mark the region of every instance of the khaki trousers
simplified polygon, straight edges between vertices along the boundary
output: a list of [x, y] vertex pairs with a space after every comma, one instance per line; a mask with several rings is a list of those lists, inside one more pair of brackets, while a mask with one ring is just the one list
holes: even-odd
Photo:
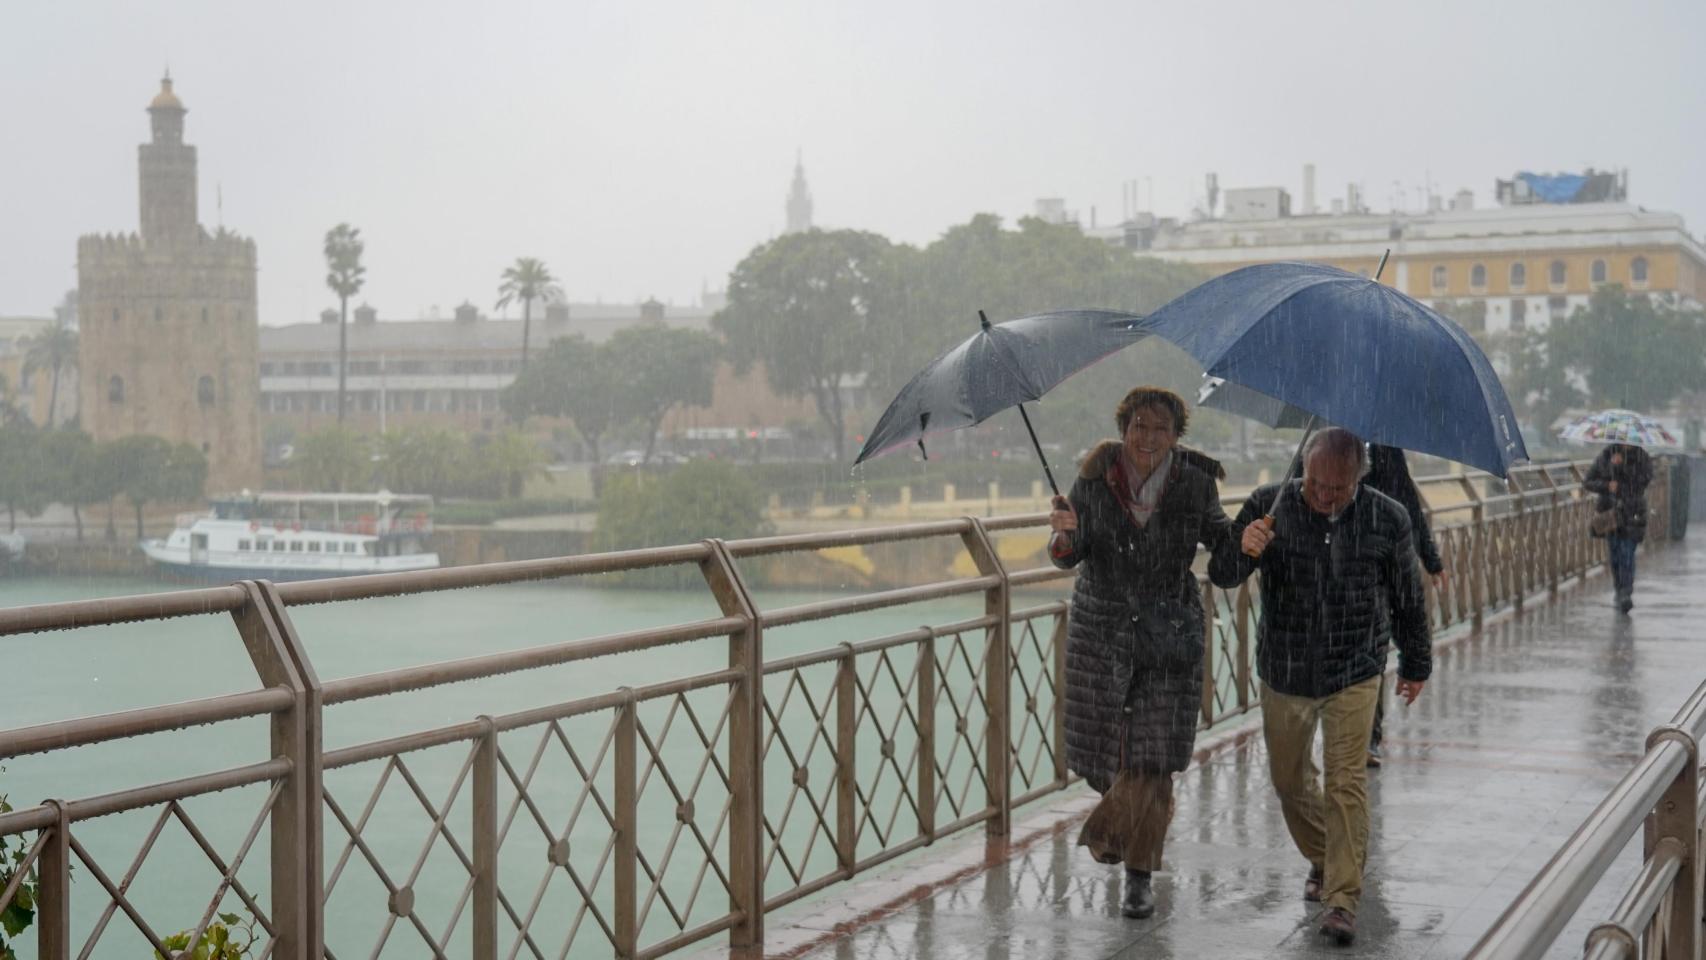
[[1166, 833], [1174, 811], [1173, 782], [1171, 774], [1143, 774], [1127, 770], [1119, 773], [1114, 783], [1093, 810], [1081, 831], [1078, 844], [1089, 848], [1092, 858], [1104, 864], [1124, 863], [1127, 868], [1153, 873], [1160, 870]]
[[[1281, 801], [1284, 818], [1295, 845], [1313, 866], [1324, 868], [1323, 904], [1355, 913], [1359, 904], [1369, 828], [1366, 761], [1372, 723], [1381, 688], [1380, 677], [1374, 677], [1320, 699], [1283, 695], [1262, 684], [1263, 729], [1272, 781]], [[1324, 746], [1325, 792], [1313, 756], [1313, 741], [1319, 725]]]

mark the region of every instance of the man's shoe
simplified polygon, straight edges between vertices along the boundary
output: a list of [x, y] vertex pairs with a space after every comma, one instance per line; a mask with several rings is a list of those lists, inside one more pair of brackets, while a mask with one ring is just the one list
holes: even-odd
[[1620, 593], [1617, 602], [1617, 607], [1620, 613], [1627, 613], [1633, 608], [1632, 591]]
[[1155, 901], [1151, 883], [1151, 873], [1127, 868], [1126, 879], [1121, 909], [1122, 915], [1129, 918], [1142, 919], [1152, 916], [1155, 911]]
[[1341, 908], [1330, 908], [1323, 914], [1319, 930], [1320, 934], [1333, 940], [1340, 946], [1348, 946], [1355, 940], [1354, 916], [1349, 912]]
[[1371, 743], [1368, 750], [1366, 762], [1367, 767], [1373, 769], [1378, 769], [1382, 766], [1383, 760], [1383, 753], [1379, 743]]
[[1324, 869], [1320, 867], [1313, 867], [1310, 872], [1304, 886], [1304, 900], [1308, 902], [1320, 902], [1322, 898], [1322, 892], [1324, 881]]

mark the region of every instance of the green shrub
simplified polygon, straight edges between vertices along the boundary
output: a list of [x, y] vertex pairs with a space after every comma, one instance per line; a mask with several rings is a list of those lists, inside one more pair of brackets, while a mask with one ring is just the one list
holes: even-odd
[[[599, 495], [597, 527], [592, 541], [595, 549], [603, 551], [689, 543], [708, 538], [734, 539], [761, 535], [770, 529], [764, 518], [764, 493], [740, 468], [723, 461], [695, 461], [660, 476], [642, 472], [608, 477]], [[700, 580], [696, 569], [671, 569], [624, 577], [622, 582], [650, 586], [682, 586]]]

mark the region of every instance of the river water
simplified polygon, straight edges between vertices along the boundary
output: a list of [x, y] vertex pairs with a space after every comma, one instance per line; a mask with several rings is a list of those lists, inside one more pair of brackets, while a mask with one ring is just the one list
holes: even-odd
[[[443, 836], [421, 857], [439, 807], [451, 797], [444, 823], [464, 852], [471, 854], [467, 742], [407, 754], [405, 772], [378, 760], [326, 773], [327, 811], [328, 944], [338, 956], [367, 956], [384, 936], [383, 956], [431, 956], [422, 934], [403, 918], [388, 933], [387, 888], [409, 887], [432, 940], [447, 936], [447, 956], [467, 955], [467, 871]], [[506, 586], [291, 609], [292, 620], [322, 680], [718, 616], [709, 592], [620, 589], [589, 578], [572, 583]], [[545, 725], [516, 730], [499, 738], [505, 757], [533, 804], [520, 803], [507, 771], [499, 772], [500, 825], [509, 824], [500, 853], [500, 883], [511, 910], [528, 921], [535, 939], [519, 955], [559, 956], [573, 929], [571, 956], [609, 956], [610, 946], [595, 917], [581, 914], [579, 884], [607, 911], [612, 879], [605, 848], [611, 831], [598, 802], [613, 800], [606, 743], [612, 715], [608, 711], [563, 722], [561, 739]], [[5, 727], [17, 726], [254, 689], [258, 684], [228, 615], [0, 638]], [[727, 842], [717, 826], [727, 796], [702, 740], [726, 757], [726, 731], [718, 727], [728, 690], [717, 686], [687, 695], [693, 718], [663, 700], [642, 705], [639, 719], [670, 776], [649, 778], [641, 793], [641, 854], [653, 869], [668, 861], [643, 929], [646, 943], [677, 932], [676, 910], [689, 927], [717, 916], [727, 902], [699, 844], [723, 853]], [[326, 708], [324, 741], [328, 750], [468, 720], [726, 668], [727, 642], [719, 638]], [[266, 722], [250, 719], [7, 761], [0, 785], [16, 807], [54, 796], [69, 799], [261, 761], [269, 754]], [[792, 869], [813, 877], [833, 866], [832, 736], [816, 737], [812, 712], [828, 709], [835, 668], [826, 664], [767, 681], [767, 697], [789, 703], [774, 719], [788, 743], [773, 743], [767, 754], [766, 807], [787, 855], [770, 861], [767, 890], [790, 888]], [[861, 824], [861, 856], [910, 837], [917, 826], [901, 773], [916, 739], [900, 710], [917, 654], [908, 646], [886, 661], [873, 655], [859, 658], [873, 709], [860, 717], [859, 780], [877, 814]], [[195, 926], [220, 878], [187, 829], [167, 823], [132, 883], [131, 897], [158, 934]], [[967, 635], [963, 652], [939, 639], [942, 684], [955, 694], [938, 707], [939, 750], [948, 795], [940, 801], [939, 824], [982, 806], [970, 741], [950, 736], [957, 713], [969, 714], [974, 739], [983, 714], [969, 698], [984, 639]], [[975, 595], [766, 631], [766, 660], [978, 616], [983, 602]], [[223, 858], [235, 855], [266, 800], [260, 785], [186, 800], [184, 810]], [[161, 813], [153, 808], [80, 823], [73, 833], [117, 884]], [[135, 579], [0, 579], [0, 606], [157, 591], [169, 586]], [[74, 864], [74, 944], [88, 937], [109, 899], [88, 869]], [[142, 958], [152, 951], [121, 912], [112, 918], [92, 956]], [[267, 836], [264, 828], [237, 877], [266, 906]], [[385, 783], [360, 834], [367, 851], [352, 846], [338, 812], [355, 824], [381, 780]], [[546, 853], [571, 819], [567, 871], [552, 868]], [[766, 593], [757, 602], [769, 610], [831, 594]], [[499, 949], [507, 956], [518, 925], [500, 910]], [[794, 787], [792, 770], [800, 769], [823, 815]], [[246, 913], [234, 892], [220, 910]], [[33, 938], [26, 936], [20, 956], [33, 956]], [[642, 902], [650, 884], [641, 870]]]

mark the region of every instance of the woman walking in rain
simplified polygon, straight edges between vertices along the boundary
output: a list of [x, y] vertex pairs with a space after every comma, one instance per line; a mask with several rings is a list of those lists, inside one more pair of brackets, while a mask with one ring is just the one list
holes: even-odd
[[1644, 540], [1647, 523], [1646, 490], [1654, 476], [1651, 456], [1641, 447], [1629, 444], [1611, 444], [1596, 457], [1583, 481], [1583, 489], [1598, 495], [1596, 510], [1602, 513], [1610, 510], [1614, 524], [1607, 532], [1595, 526], [1593, 535], [1606, 537], [1615, 591], [1615, 602], [1620, 613], [1627, 613], [1633, 606], [1632, 595], [1636, 570], [1635, 555], [1637, 546]]
[[1216, 481], [1225, 475], [1217, 460], [1178, 446], [1189, 416], [1181, 399], [1169, 390], [1145, 386], [1129, 392], [1114, 413], [1121, 440], [1103, 441], [1086, 456], [1068, 499], [1057, 496], [1051, 516], [1050, 555], [1059, 568], [1082, 567], [1075, 585], [1067, 640], [1065, 694], [1067, 762], [1070, 768], [1104, 796], [1079, 836], [1097, 862], [1125, 864], [1126, 881], [1120, 910], [1128, 917], [1147, 918], [1156, 910], [1151, 875], [1158, 869], [1173, 808], [1173, 775], [1185, 769], [1192, 754], [1201, 700], [1204, 625], [1201, 595], [1191, 567], [1199, 542], [1212, 550], [1232, 542], [1235, 528], [1220, 506]]

